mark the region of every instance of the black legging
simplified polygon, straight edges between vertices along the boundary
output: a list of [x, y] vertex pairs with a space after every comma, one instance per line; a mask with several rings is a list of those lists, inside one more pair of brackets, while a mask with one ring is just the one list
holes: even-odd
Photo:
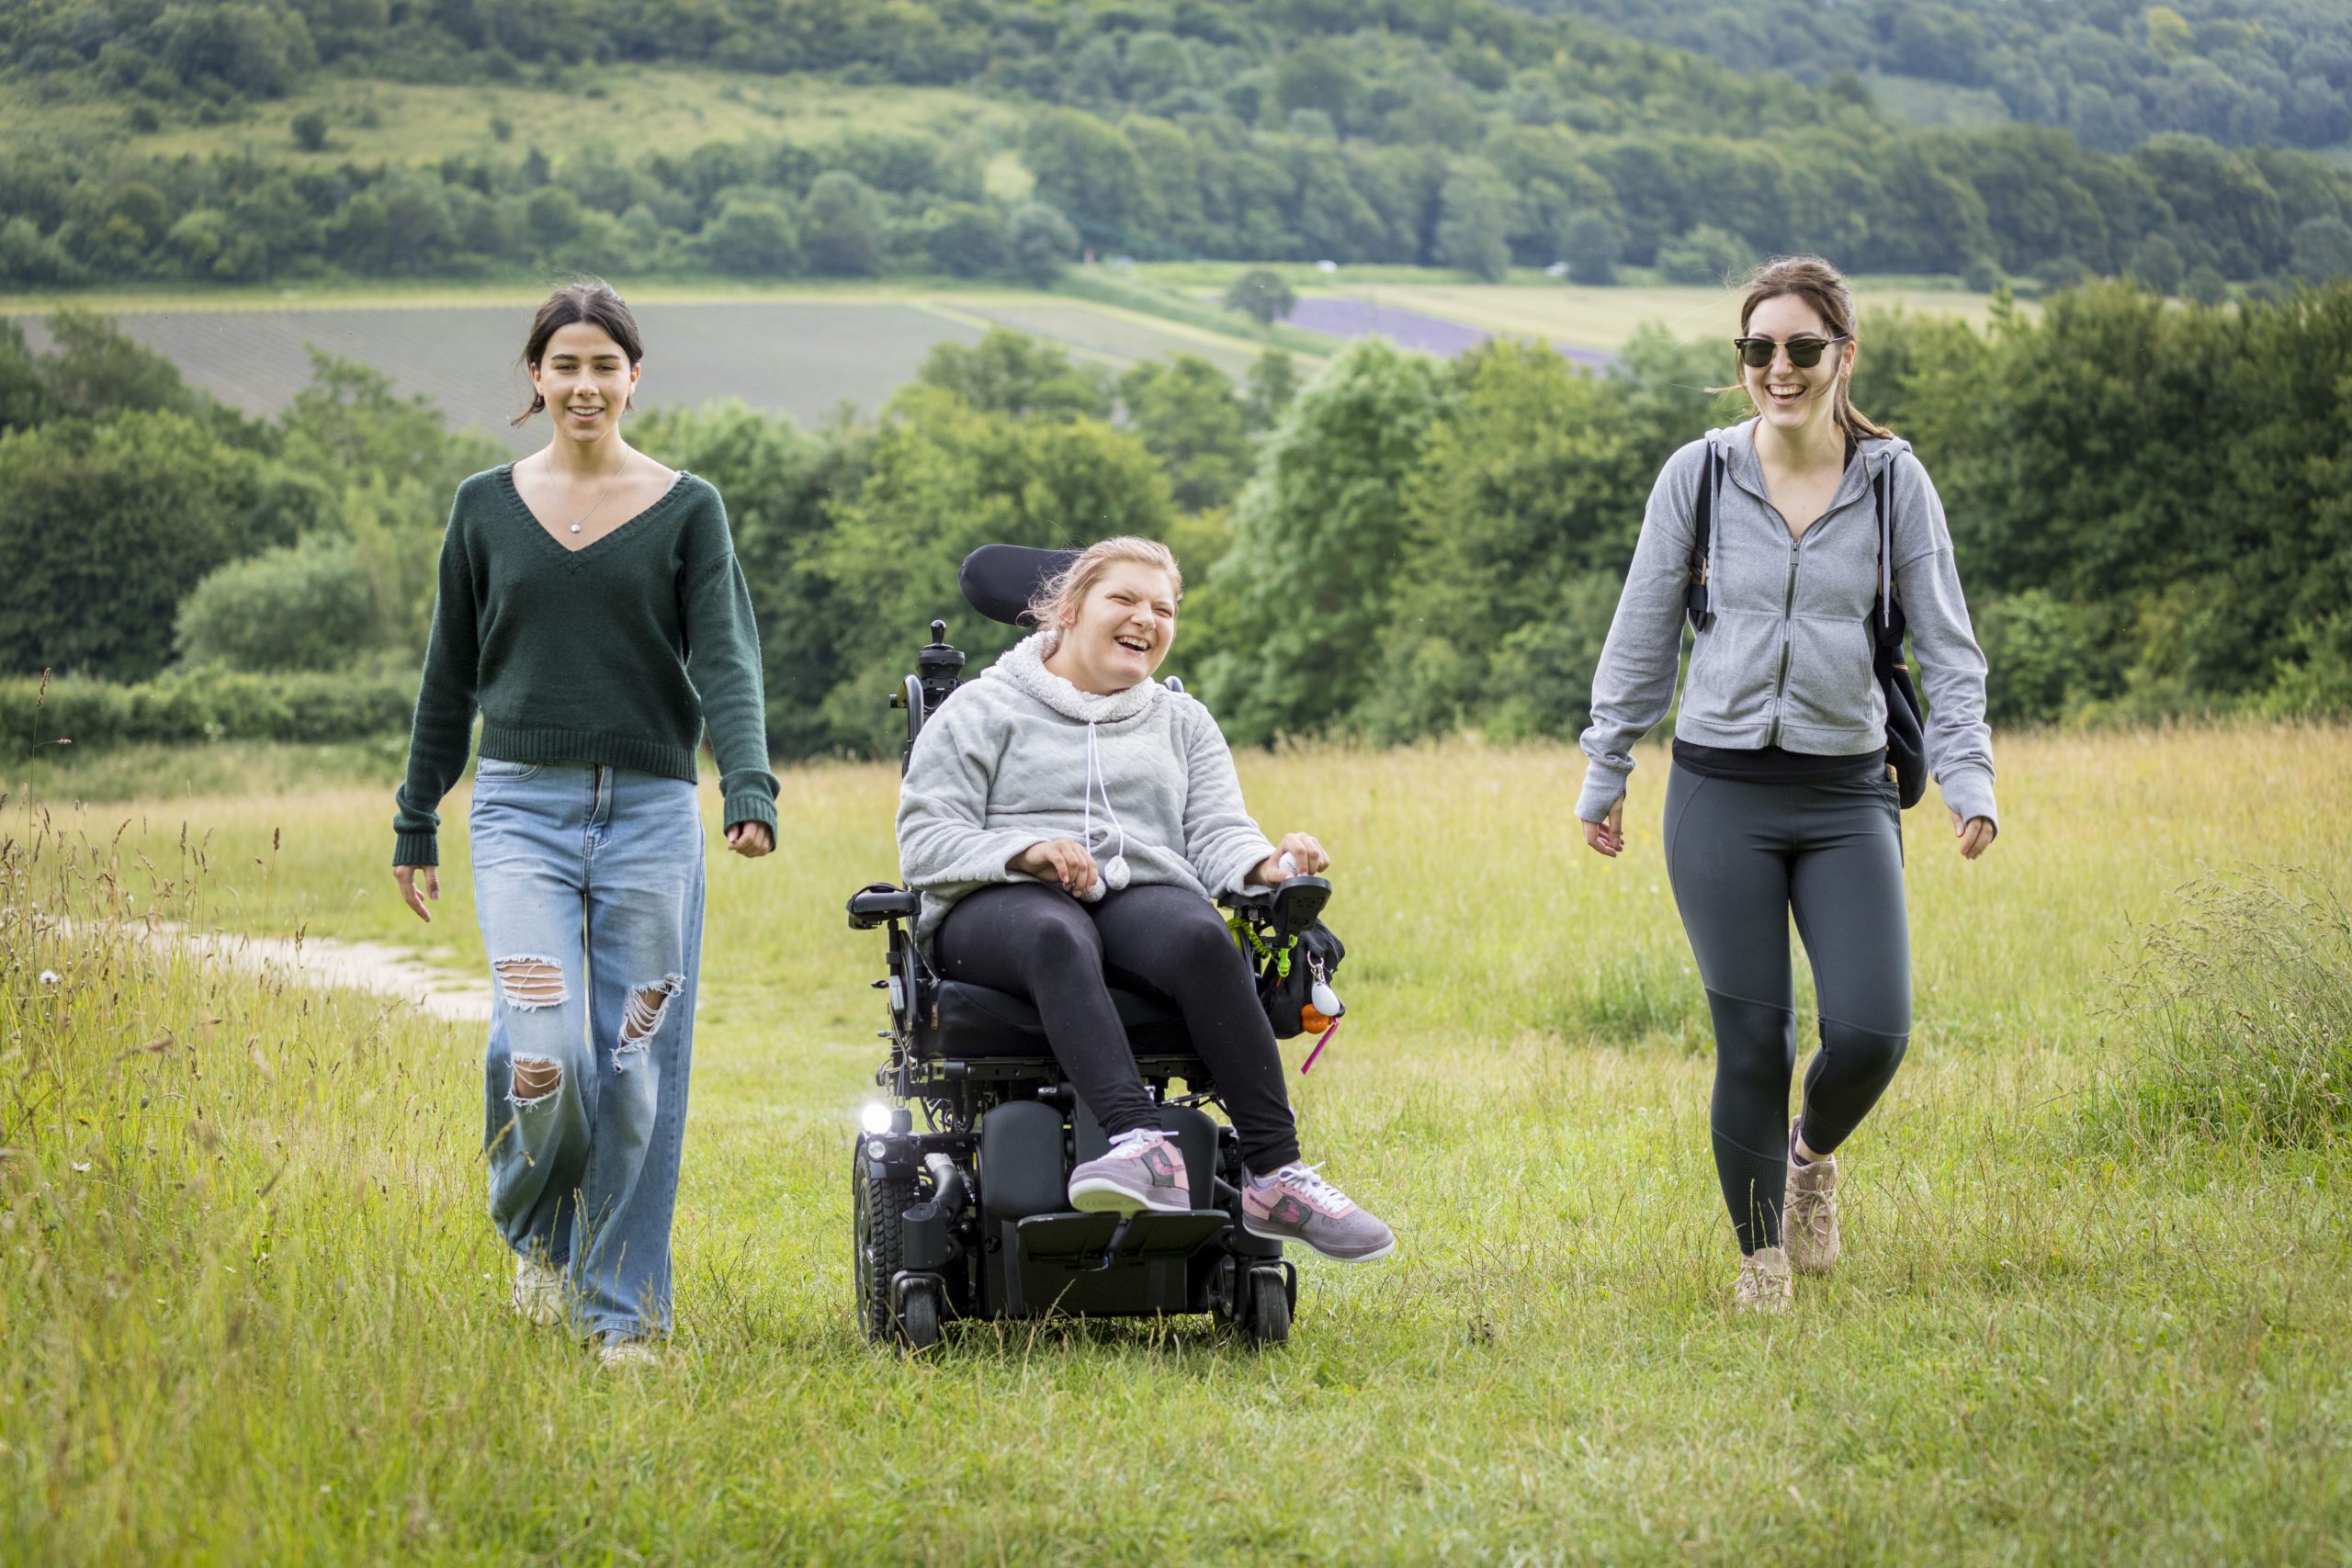
[[1108, 1134], [1160, 1125], [1109, 994], [1107, 981], [1159, 995], [1175, 1003], [1235, 1127], [1245, 1164], [1253, 1174], [1265, 1174], [1300, 1157], [1295, 1122], [1284, 1094], [1282, 1058], [1247, 964], [1214, 906], [1194, 892], [1166, 886], [1134, 886], [1087, 905], [1055, 886], [1020, 883], [989, 886], [965, 897], [951, 910], [933, 939], [934, 958], [948, 978], [1027, 997], [1038, 1010], [1053, 1055]]
[[1718, 1051], [1711, 1126], [1717, 1172], [1743, 1253], [1780, 1245], [1789, 1132], [1786, 1117], [1797, 1042], [1787, 926], [1792, 909], [1815, 977], [1821, 1043], [1804, 1076], [1801, 1127], [1809, 1148], [1830, 1154], [1851, 1134], [1888, 1085], [1905, 1054], [1911, 1024], [1907, 930], [1903, 890], [1899, 809], [1893, 785], [1871, 779], [1839, 784], [1762, 784], [1702, 777], [1678, 766], [1669, 774], [1665, 819], [1667, 867], [1711, 1006]]

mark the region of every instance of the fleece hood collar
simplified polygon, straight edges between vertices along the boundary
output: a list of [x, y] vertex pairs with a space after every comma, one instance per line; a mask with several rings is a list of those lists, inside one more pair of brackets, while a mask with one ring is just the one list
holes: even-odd
[[1040, 632], [1025, 637], [984, 671], [981, 678], [1001, 680], [1065, 717], [1080, 723], [1115, 723], [1142, 714], [1166, 692], [1164, 686], [1152, 677], [1122, 691], [1100, 695], [1080, 692], [1070, 681], [1047, 670], [1044, 662], [1059, 638], [1055, 634]]

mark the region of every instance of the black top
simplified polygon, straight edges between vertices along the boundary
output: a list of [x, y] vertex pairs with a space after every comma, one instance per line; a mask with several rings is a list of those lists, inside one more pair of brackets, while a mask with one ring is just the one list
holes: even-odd
[[1773, 745], [1756, 749], [1723, 748], [1699, 745], [1678, 739], [1671, 744], [1674, 764], [1702, 777], [1766, 784], [1814, 784], [1855, 782], [1883, 777], [1888, 764], [1884, 749], [1859, 754], [1818, 755], [1792, 752]]

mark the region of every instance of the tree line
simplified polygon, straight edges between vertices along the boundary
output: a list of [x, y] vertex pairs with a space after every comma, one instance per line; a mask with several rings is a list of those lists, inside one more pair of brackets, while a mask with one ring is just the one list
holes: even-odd
[[[421, 168], [354, 155], [326, 168], [273, 154], [153, 157], [108, 138], [40, 132], [0, 152], [0, 285], [447, 276], [554, 268], [779, 276], [928, 273], [1048, 280], [1083, 248], [1137, 256], [1392, 263], [1460, 267], [1487, 276], [1565, 260], [1577, 277], [1605, 283], [1621, 265], [1710, 278], [1756, 254], [1813, 249], [1861, 271], [1939, 272], [2056, 286], [2120, 273], [2215, 298], [2225, 284], [2352, 271], [2352, 175], [2310, 154], [2168, 133], [2119, 153], [2086, 149], [2067, 132], [2023, 125], [1976, 133], [1905, 130], [1886, 120], [1851, 76], [1809, 86], [1559, 18], [1532, 18], [1478, 0], [1394, 0], [1374, 6], [1145, 0], [1117, 6], [718, 0], [690, 12], [663, 3], [577, 8], [468, 0], [428, 6], [37, 0], [0, 17], [0, 62], [40, 94], [130, 102], [131, 115], [205, 118], [343, 70], [438, 81], [508, 75], [561, 85], [572, 60], [684, 59], [976, 86], [1018, 106], [1019, 129], [853, 135], [820, 144], [713, 141], [683, 155], [492, 142]], [[991, 197], [980, 175], [1005, 133], [1037, 182], [1032, 201]], [[297, 121], [298, 138], [366, 143], [322, 109]]]
[[[736, 405], [646, 414], [631, 429], [643, 448], [721, 487], [761, 619], [772, 741], [779, 757], [889, 754], [897, 721], [884, 705], [936, 615], [980, 665], [1016, 636], [964, 610], [954, 582], [962, 555], [985, 541], [1064, 546], [1118, 532], [1166, 538], [1188, 573], [1174, 663], [1238, 743], [1338, 734], [1392, 743], [1472, 728], [1500, 738], [1572, 738], [1586, 724], [1589, 681], [1656, 471], [1674, 447], [1740, 410], [1705, 388], [1729, 379], [1726, 349], [1645, 333], [1608, 372], [1582, 370], [1544, 345], [1494, 341], [1448, 364], [1361, 339], [1300, 388], [1291, 360], [1270, 351], [1244, 385], [1181, 355], [1114, 375], [1001, 330], [972, 347], [946, 344], [881, 412], [810, 429]], [[1856, 401], [1913, 440], [1942, 491], [2002, 724], [2143, 720], [2226, 711], [2352, 716], [2352, 422], [2344, 418], [2341, 367], [2352, 351], [2352, 281], [2236, 308], [2171, 304], [2120, 284], [2058, 295], [2037, 319], [2004, 310], [1986, 330], [1892, 314], [1868, 320]], [[66, 316], [45, 356], [0, 325], [0, 669], [8, 675], [6, 734], [25, 735], [33, 677], [52, 669], [114, 734], [240, 733], [240, 720], [300, 736], [306, 723], [376, 726], [414, 688], [447, 493], [497, 449], [363, 370], [329, 361], [279, 420], [251, 422], [185, 389], [172, 367], [94, 319]]]
[[2020, 121], [2065, 127], [2091, 148], [2123, 152], [2152, 135], [2174, 130], [2205, 136], [2223, 144], [2328, 148], [2352, 138], [2352, 11], [2333, 0], [2179, 0], [2165, 6], [2122, 0], [2036, 0], [2031, 4], [1952, 4], [1943, 0], [1854, 0], [1835, 6], [1734, 5], [1723, 0], [1520, 0], [1529, 10], [1578, 15], [1623, 31], [1699, 51], [1744, 69], [1775, 68], [1813, 82], [1842, 70], [1898, 74], [1994, 92], [2008, 115]]

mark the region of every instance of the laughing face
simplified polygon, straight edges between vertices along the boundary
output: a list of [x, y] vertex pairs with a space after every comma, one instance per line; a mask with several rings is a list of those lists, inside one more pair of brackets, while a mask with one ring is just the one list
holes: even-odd
[[[1837, 388], [1851, 372], [1857, 349], [1851, 340], [1830, 346], [1809, 369], [1794, 365], [1785, 345], [1775, 350], [1770, 365], [1761, 368], [1741, 367], [1742, 384], [1762, 418], [1789, 435], [1834, 418]], [[1838, 335], [1808, 300], [1788, 293], [1769, 299], [1755, 306], [1745, 330], [1746, 335], [1783, 344], [1808, 340], [1822, 344]]]
[[551, 334], [537, 364], [530, 367], [533, 385], [545, 402], [558, 434], [584, 444], [600, 440], [616, 428], [642, 367], [630, 363], [625, 350], [600, 325], [584, 321], [567, 324]]
[[1177, 608], [1174, 588], [1166, 571], [1138, 561], [1112, 561], [1080, 603], [1074, 620], [1064, 623], [1063, 634], [1048, 666], [1083, 691], [1102, 694], [1126, 689], [1152, 677], [1165, 657], [1175, 635]]

